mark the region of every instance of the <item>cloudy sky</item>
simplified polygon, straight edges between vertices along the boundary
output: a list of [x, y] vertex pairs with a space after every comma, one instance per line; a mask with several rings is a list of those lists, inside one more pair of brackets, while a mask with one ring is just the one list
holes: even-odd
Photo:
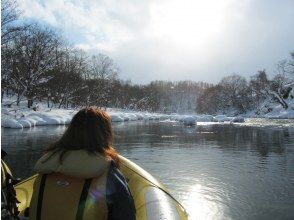
[[294, 51], [294, 0], [115, 0], [18, 0], [20, 7], [23, 11], [23, 16], [29, 19], [34, 19], [53, 26], [63, 31], [65, 37], [77, 47], [82, 48], [90, 53], [104, 53], [112, 57], [120, 69], [120, 79], [130, 79], [136, 83], [147, 83], [153, 80], [187, 80], [204, 81], [216, 83], [224, 76], [234, 72], [247, 77], [253, 74], [258, 70], [265, 68], [272, 74], [278, 61], [287, 58], [290, 51]]

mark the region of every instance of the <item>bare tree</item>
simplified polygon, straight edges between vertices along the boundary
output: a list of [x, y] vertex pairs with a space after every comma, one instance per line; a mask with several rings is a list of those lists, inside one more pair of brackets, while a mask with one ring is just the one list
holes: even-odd
[[71, 105], [78, 104], [82, 104], [81, 100], [83, 100], [86, 87], [84, 81], [83, 77], [87, 69], [87, 65], [86, 58], [83, 51], [69, 48], [64, 48], [63, 50], [59, 51], [59, 55], [57, 59], [55, 67], [49, 73], [51, 77], [46, 84], [45, 88], [48, 88], [48, 92], [43, 93], [47, 96], [47, 101], [48, 107], [50, 101], [57, 103], [59, 108], [62, 106], [68, 108], [70, 103]]
[[258, 109], [262, 104], [265, 100], [270, 98], [270, 93], [269, 95], [270, 87], [270, 81], [265, 70], [259, 70], [258, 73], [252, 76], [251, 77], [249, 84], [249, 88], [251, 93], [253, 104], [254, 102], [255, 108], [257, 108]]
[[37, 95], [38, 86], [42, 83], [48, 80], [48, 75], [47, 77], [46, 72], [54, 68], [57, 59], [56, 55], [61, 45], [61, 38], [52, 30], [46, 27], [35, 24], [29, 27], [18, 36], [15, 40], [14, 47], [12, 55], [12, 62], [13, 68], [11, 76], [18, 84], [22, 86], [23, 94], [27, 97], [28, 101], [28, 107], [31, 107], [34, 99]]
[[230, 108], [234, 108], [240, 112], [237, 113], [242, 113], [249, 109], [250, 107], [250, 100], [248, 92], [249, 91], [246, 79], [245, 78], [241, 76], [236, 74], [232, 74], [222, 79], [219, 84], [221, 86], [222, 90], [221, 95], [222, 93], [222, 97], [224, 108], [225, 108], [229, 110]]
[[107, 106], [109, 104], [111, 91], [114, 84], [114, 82], [117, 77], [118, 69], [113, 62], [113, 60], [109, 57], [103, 54], [97, 54], [99, 55], [92, 56], [90, 62], [89, 67], [90, 65], [90, 79], [87, 80], [88, 92], [88, 96], [87, 100], [89, 100], [89, 104], [95, 104], [103, 106]]
[[271, 83], [271, 88], [270, 93], [272, 96], [272, 98], [280, 104], [281, 104], [283, 108], [287, 109], [289, 107], [288, 100], [289, 96], [293, 89], [294, 81], [294, 54], [293, 52], [289, 55], [291, 55], [291, 59], [289, 60], [284, 60], [279, 62], [277, 66], [277, 73], [274, 77]]
[[[288, 95], [291, 90], [288, 90], [286, 86], [286, 79], [284, 74], [276, 74], [274, 78], [271, 83], [271, 89], [269, 92], [270, 95], [272, 95], [272, 99], [276, 101], [280, 104], [281, 104], [283, 108], [287, 109], [288, 108], [288, 104], [286, 100], [286, 99]], [[289, 88], [293, 89], [290, 87], [289, 87]]]
[[5, 90], [8, 94], [8, 91], [13, 89], [17, 91], [20, 89], [15, 85], [11, 79], [11, 74], [12, 68], [10, 60], [11, 60], [11, 50], [13, 46], [14, 41], [17, 36], [17, 34], [24, 30], [26, 26], [25, 25], [21, 26], [15, 22], [19, 19], [20, 11], [16, 0], [2, 0], [1, 3], [1, 63], [2, 69], [1, 67], [2, 72], [1, 77], [1, 102], [2, 102]]
[[1, 46], [2, 46], [14, 40], [14, 39], [19, 32], [24, 30], [28, 26], [26, 25], [21, 25], [16, 22], [19, 18], [21, 14], [21, 12], [19, 9], [18, 4], [16, 0], [2, 0], [1, 3]]
[[92, 77], [97, 79], [113, 79], [117, 77], [117, 73], [118, 69], [117, 68], [114, 64], [112, 59], [109, 57], [103, 54], [100, 54], [92, 56], [91, 61], [91, 69]]

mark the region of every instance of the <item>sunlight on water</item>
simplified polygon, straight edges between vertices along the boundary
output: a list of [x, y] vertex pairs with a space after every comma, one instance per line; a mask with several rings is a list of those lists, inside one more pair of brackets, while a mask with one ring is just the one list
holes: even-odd
[[189, 219], [204, 219], [208, 220], [217, 219], [221, 219], [223, 215], [223, 212], [222, 207], [215, 202], [210, 200], [208, 196], [205, 196], [204, 192], [206, 191], [205, 187], [199, 184], [197, 184], [189, 189], [184, 199], [184, 203], [183, 204], [187, 211], [189, 215]]

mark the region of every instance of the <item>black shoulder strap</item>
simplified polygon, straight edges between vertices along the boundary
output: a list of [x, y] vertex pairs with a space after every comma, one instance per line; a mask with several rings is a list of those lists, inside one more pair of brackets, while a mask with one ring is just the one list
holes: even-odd
[[41, 214], [42, 208], [43, 196], [45, 187], [46, 179], [47, 175], [45, 174], [43, 175], [42, 175], [40, 184], [38, 198], [37, 209], [36, 218], [37, 220], [41, 220]]
[[87, 197], [88, 196], [88, 192], [92, 181], [92, 179], [86, 179], [84, 184], [83, 187], [80, 198], [78, 206], [78, 208], [76, 216], [76, 220], [82, 220], [83, 218], [84, 211]]
[[1, 209], [2, 211], [2, 208], [7, 210], [10, 214], [10, 216], [15, 218], [18, 219], [18, 217], [17, 217], [19, 213], [17, 203], [19, 203], [19, 202], [16, 197], [16, 193], [14, 187], [15, 184], [19, 182], [19, 180], [18, 179], [14, 179], [10, 174], [7, 169], [5, 162], [1, 159], [1, 178], [6, 178], [5, 179], [5, 182], [1, 179], [1, 182], [3, 182], [3, 185], [1, 187], [1, 207], [2, 205]]

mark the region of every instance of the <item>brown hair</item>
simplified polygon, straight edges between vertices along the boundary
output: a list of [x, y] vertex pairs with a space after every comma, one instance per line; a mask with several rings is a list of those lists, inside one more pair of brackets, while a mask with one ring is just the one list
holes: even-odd
[[73, 118], [69, 126], [61, 138], [55, 143], [47, 148], [46, 151], [61, 151], [60, 162], [62, 164], [62, 158], [64, 154], [68, 151], [73, 150], [79, 150], [83, 149], [91, 153], [98, 153], [107, 158], [112, 160], [118, 167], [119, 161], [118, 154], [113, 147], [113, 140], [114, 136], [111, 124], [111, 119], [109, 115], [104, 111], [96, 107], [86, 107], [78, 112]]

